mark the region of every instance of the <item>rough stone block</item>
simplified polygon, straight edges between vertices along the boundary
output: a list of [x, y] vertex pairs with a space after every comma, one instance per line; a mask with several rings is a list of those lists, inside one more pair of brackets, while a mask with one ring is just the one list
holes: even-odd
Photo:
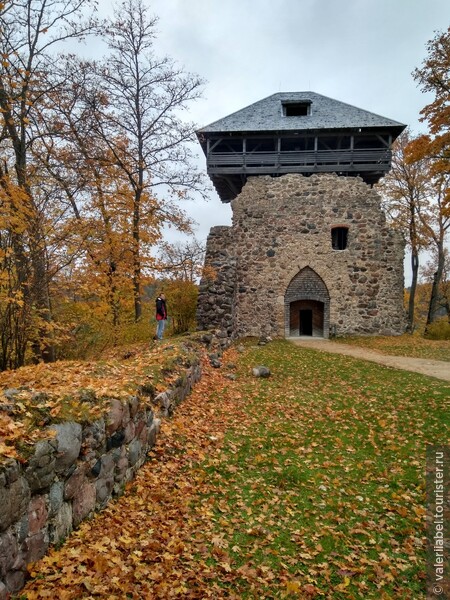
[[49, 493], [49, 516], [51, 517], [55, 515], [59, 511], [61, 506], [63, 502], [64, 494], [64, 482], [60, 481], [56, 481], [51, 487]]
[[124, 430], [124, 443], [127, 444], [135, 437], [136, 433], [136, 428], [135, 424], [131, 419], [126, 426]]
[[111, 436], [115, 431], [121, 427], [124, 413], [124, 407], [121, 401], [117, 399], [112, 399], [109, 413], [107, 417], [106, 428], [106, 432], [108, 436]]
[[17, 541], [12, 532], [8, 532], [0, 535], [0, 576], [3, 580], [10, 569], [11, 570], [17, 558], [19, 550]]
[[52, 426], [52, 429], [56, 431], [56, 438], [58, 445], [58, 451], [56, 457], [55, 471], [58, 473], [64, 472], [73, 465], [80, 453], [82, 438], [82, 427], [80, 424], [72, 422], [68, 422]]
[[47, 520], [48, 513], [44, 496], [34, 496], [31, 500], [28, 509], [29, 535], [32, 536], [40, 531], [44, 527]]
[[78, 490], [73, 499], [73, 524], [75, 528], [94, 510], [96, 502], [96, 489], [95, 484], [85, 481]]
[[26, 512], [29, 500], [30, 500], [30, 489], [26, 480], [22, 476], [8, 486], [0, 487], [0, 531], [5, 530], [13, 523], [20, 519], [21, 516]]
[[134, 440], [129, 444], [128, 451], [128, 455], [129, 465], [132, 467], [137, 463], [142, 453], [142, 446], [139, 440]]
[[0, 600], [7, 600], [8, 596], [8, 592], [6, 586], [5, 587], [4, 583], [0, 582]]
[[27, 480], [32, 492], [38, 492], [48, 489], [55, 478], [56, 474], [56, 455], [57, 441], [53, 439], [51, 440], [41, 440], [36, 444], [34, 454], [29, 461], [24, 471], [24, 475]]
[[64, 502], [52, 519], [49, 524], [49, 540], [51, 544], [57, 544], [67, 537], [72, 530], [73, 515], [72, 510], [72, 504], [69, 502]]
[[106, 428], [104, 419], [99, 419], [92, 423], [84, 426], [82, 434], [82, 443], [81, 454], [86, 457], [90, 456], [97, 451], [100, 453], [104, 451], [106, 447]]
[[22, 571], [10, 571], [5, 578], [6, 587], [9, 591], [14, 593], [19, 591], [23, 587], [25, 583], [25, 573]]
[[64, 499], [67, 500], [71, 499], [78, 493], [82, 486], [86, 483], [87, 471], [87, 465], [83, 464], [76, 468], [72, 475], [67, 479], [64, 488]]
[[149, 429], [148, 433], [147, 448], [150, 449], [154, 446], [160, 427], [160, 419], [154, 419], [154, 421]]
[[45, 555], [48, 549], [49, 543], [49, 539], [47, 530], [45, 531], [41, 531], [34, 535], [29, 536], [25, 541], [23, 545], [25, 552], [25, 560], [27, 564], [37, 561]]
[[258, 366], [254, 368], [253, 367], [252, 372], [255, 377], [259, 377], [266, 378], [270, 377], [271, 373], [270, 369], [268, 367], [262, 366]]

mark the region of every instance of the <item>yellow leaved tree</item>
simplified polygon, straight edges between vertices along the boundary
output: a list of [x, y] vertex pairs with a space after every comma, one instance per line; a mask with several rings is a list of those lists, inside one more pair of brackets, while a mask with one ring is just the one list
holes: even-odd
[[442, 282], [444, 274], [446, 237], [450, 228], [450, 26], [447, 30], [437, 33], [427, 44], [427, 56], [421, 67], [416, 69], [413, 74], [423, 91], [433, 94], [433, 100], [421, 110], [422, 120], [428, 127], [428, 133], [420, 136], [412, 141], [405, 151], [407, 159], [410, 162], [427, 160], [433, 189], [433, 198], [429, 205], [428, 211], [422, 215], [422, 225], [433, 245], [436, 257], [436, 268], [433, 279], [427, 321], [428, 326], [438, 317]]
[[0, 7], [0, 138], [1, 160], [0, 164], [1, 200], [7, 219], [2, 221], [1, 235], [7, 248], [2, 267], [1, 328], [4, 334], [2, 368], [18, 366], [24, 364], [27, 348], [31, 348], [36, 359], [51, 360], [55, 357], [52, 336], [52, 310], [49, 287], [48, 255], [45, 206], [42, 201], [32, 158], [32, 146], [40, 136], [36, 121], [46, 96], [53, 87], [43, 74], [50, 71], [55, 58], [52, 54], [65, 40], [78, 39], [93, 30], [94, 20], [84, 18], [83, 13], [92, 5], [91, 0], [58, 0], [48, 3], [44, 0], [6, 0]]

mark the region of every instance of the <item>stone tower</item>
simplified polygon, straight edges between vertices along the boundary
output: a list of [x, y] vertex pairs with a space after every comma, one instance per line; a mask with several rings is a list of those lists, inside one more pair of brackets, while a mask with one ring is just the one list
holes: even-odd
[[231, 227], [213, 227], [208, 237], [205, 264], [208, 268], [201, 282], [197, 315], [200, 329], [217, 329], [221, 337], [263, 336], [321, 336], [352, 334], [400, 334], [405, 328], [403, 266], [404, 244], [402, 237], [388, 226], [377, 194], [371, 187], [390, 169], [391, 145], [405, 125], [311, 92], [275, 94], [202, 129], [197, 134], [206, 156], [208, 172], [223, 202], [231, 202], [233, 217]]

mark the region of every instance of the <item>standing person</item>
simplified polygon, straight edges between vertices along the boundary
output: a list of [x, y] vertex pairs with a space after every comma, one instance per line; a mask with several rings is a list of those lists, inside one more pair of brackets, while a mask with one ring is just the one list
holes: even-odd
[[160, 293], [156, 300], [156, 314], [157, 326], [155, 339], [161, 340], [163, 338], [163, 334], [167, 318], [167, 310], [166, 301], [164, 293]]

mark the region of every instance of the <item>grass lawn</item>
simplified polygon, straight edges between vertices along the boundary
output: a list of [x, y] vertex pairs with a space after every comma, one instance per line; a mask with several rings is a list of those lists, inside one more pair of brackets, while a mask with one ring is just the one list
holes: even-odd
[[[239, 582], [240, 598], [282, 597], [283, 593], [321, 595], [331, 598], [424, 598], [424, 468], [426, 444], [449, 441], [449, 385], [419, 376], [379, 367], [369, 363], [295, 348], [282, 341], [263, 348], [254, 348], [240, 361], [238, 389], [246, 415], [228, 431], [220, 460], [202, 465], [208, 474], [208, 494], [210, 507], [218, 521], [217, 534], [222, 535], [228, 561], [235, 573], [253, 571], [254, 581], [233, 579], [231, 588]], [[249, 376], [250, 366], [264, 363], [275, 373], [269, 380], [256, 380]]]
[[[448, 442], [450, 435], [449, 410], [450, 386], [445, 382], [342, 356], [322, 353], [277, 341], [261, 347], [249, 345], [243, 353], [227, 352], [222, 370], [209, 369], [192, 395], [178, 409], [174, 419], [165, 422], [154, 455], [128, 489], [127, 494], [71, 536], [63, 548], [34, 566], [37, 579], [29, 584], [21, 597], [30, 600], [58, 595], [62, 600], [77, 598], [226, 598], [255, 600], [285, 598], [299, 598], [412, 600], [425, 598], [425, 445]], [[271, 378], [254, 378], [250, 368], [262, 364], [271, 368]], [[233, 372], [236, 380], [226, 377]]]
[[356, 337], [347, 337], [337, 338], [336, 341], [340, 343], [344, 343], [374, 350], [384, 354], [388, 354], [396, 356], [407, 356], [426, 359], [446, 361], [450, 362], [450, 340], [432, 340], [424, 338], [419, 335], [413, 335], [405, 334], [400, 336], [378, 336]]

